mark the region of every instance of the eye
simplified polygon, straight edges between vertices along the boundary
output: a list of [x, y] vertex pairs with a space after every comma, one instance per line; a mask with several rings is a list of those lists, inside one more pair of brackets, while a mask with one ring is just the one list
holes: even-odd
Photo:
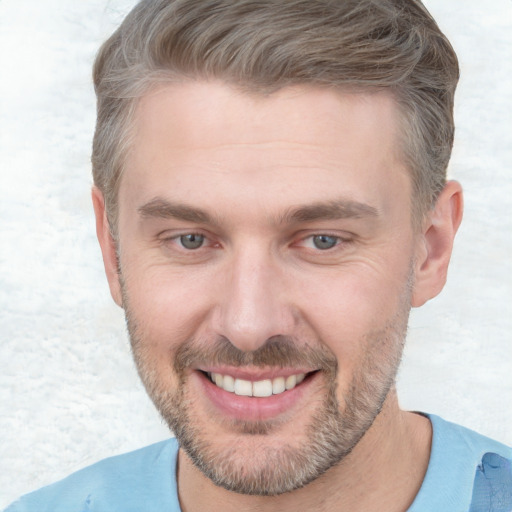
[[311, 237], [311, 241], [313, 245], [316, 249], [323, 250], [327, 250], [332, 248], [336, 246], [339, 242], [339, 237], [332, 236], [328, 235], [321, 234], [319, 235], [315, 235]]
[[203, 235], [195, 233], [188, 234], [179, 236], [179, 243], [186, 249], [190, 250], [194, 250], [199, 248], [203, 246], [205, 239]]

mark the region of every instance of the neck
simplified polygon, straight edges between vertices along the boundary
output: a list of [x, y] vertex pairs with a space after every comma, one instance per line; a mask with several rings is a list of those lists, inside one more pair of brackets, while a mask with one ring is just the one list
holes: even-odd
[[387, 398], [382, 410], [370, 428], [353, 450], [343, 461], [329, 470], [319, 478], [303, 488], [277, 496], [267, 497], [241, 495], [216, 486], [198, 470], [181, 450], [179, 454], [178, 485], [182, 512], [213, 512], [221, 509], [225, 512], [237, 512], [241, 510], [251, 512], [295, 512], [299, 510], [309, 510], [319, 512], [334, 510], [349, 510], [353, 512], [380, 510], [387, 512], [404, 512], [410, 506], [421, 486], [428, 464], [432, 434], [429, 420], [423, 416], [399, 410], [395, 390]]

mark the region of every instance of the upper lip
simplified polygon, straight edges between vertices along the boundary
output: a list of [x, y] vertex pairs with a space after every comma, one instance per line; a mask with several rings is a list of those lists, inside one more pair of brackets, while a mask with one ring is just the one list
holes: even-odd
[[259, 368], [223, 366], [219, 366], [207, 366], [196, 368], [200, 371], [207, 373], [217, 373], [223, 375], [229, 375], [236, 379], [241, 379], [251, 381], [271, 380], [278, 377], [283, 377], [285, 378], [291, 375], [305, 374], [310, 373], [316, 370], [311, 368], [283, 368], [279, 367], [269, 368]]

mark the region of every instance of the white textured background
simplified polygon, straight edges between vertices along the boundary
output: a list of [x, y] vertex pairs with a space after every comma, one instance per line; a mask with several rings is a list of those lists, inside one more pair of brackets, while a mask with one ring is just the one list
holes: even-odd
[[[99, 459], [156, 441], [168, 435], [139, 383], [130, 356], [122, 312], [111, 303], [95, 237], [89, 191], [91, 183], [89, 157], [94, 121], [94, 100], [89, 70], [99, 43], [111, 33], [133, 2], [129, 0], [0, 0], [0, 507], [23, 493], [50, 482]], [[462, 77], [457, 100], [457, 140], [449, 173], [465, 185], [466, 215], [458, 240], [447, 288], [441, 296], [413, 314], [399, 386], [402, 403], [408, 408], [436, 413], [512, 444], [512, 2], [508, 0], [425, 0], [454, 45], [461, 61]]]

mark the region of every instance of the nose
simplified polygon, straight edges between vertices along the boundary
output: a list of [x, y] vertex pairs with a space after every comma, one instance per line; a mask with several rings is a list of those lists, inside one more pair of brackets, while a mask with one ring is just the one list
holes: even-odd
[[288, 297], [283, 273], [275, 257], [258, 247], [248, 247], [236, 254], [230, 262], [230, 268], [221, 287], [216, 318], [216, 328], [217, 334], [224, 336], [235, 346], [241, 350], [246, 352], [257, 350], [271, 337], [281, 335], [291, 335], [294, 324], [294, 318], [293, 309]]

